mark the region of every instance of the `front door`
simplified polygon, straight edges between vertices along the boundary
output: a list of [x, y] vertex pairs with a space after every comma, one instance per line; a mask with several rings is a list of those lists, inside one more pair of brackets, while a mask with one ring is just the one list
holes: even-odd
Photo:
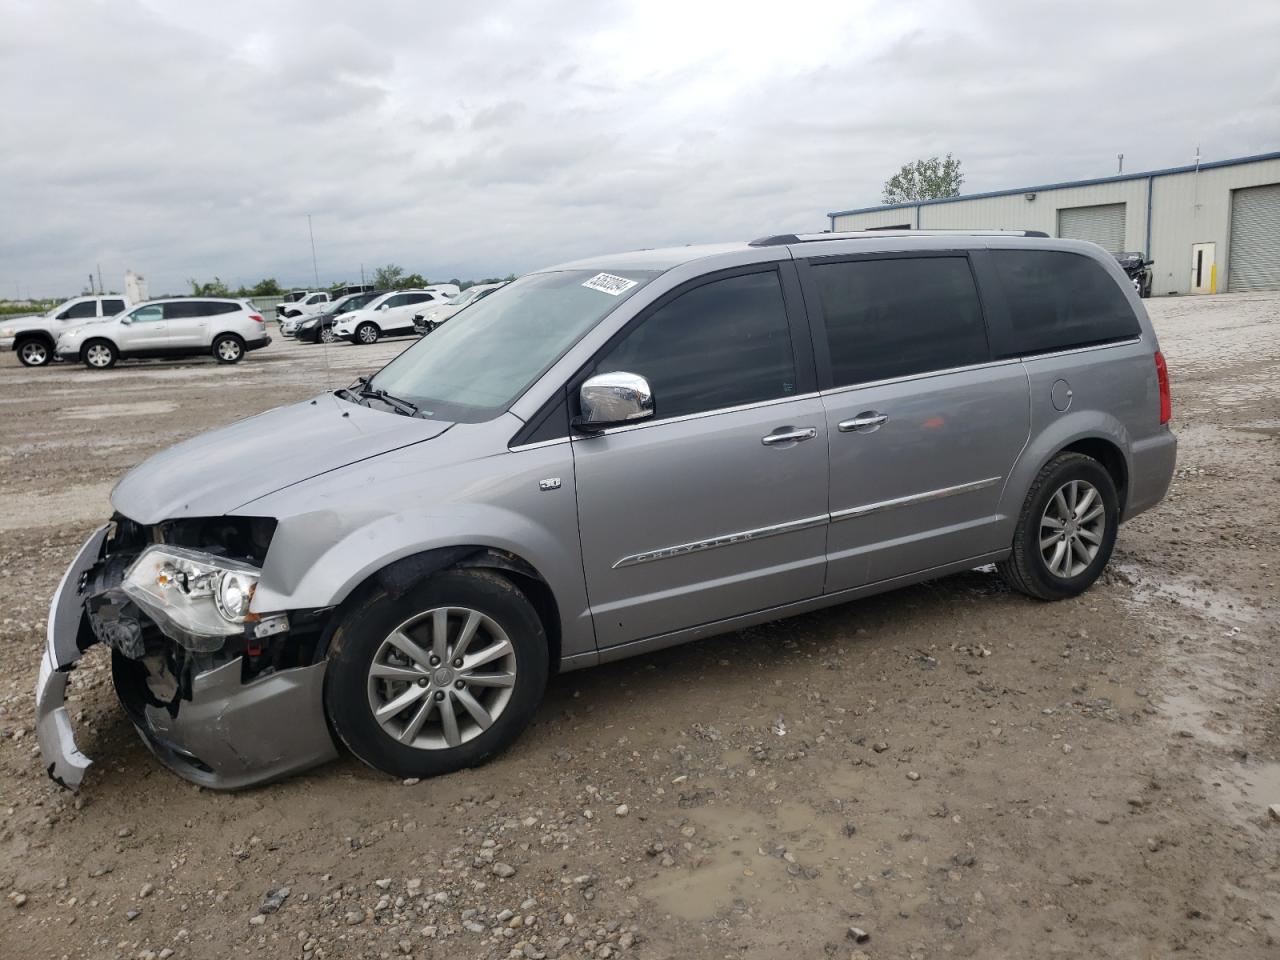
[[992, 364], [985, 323], [968, 257], [962, 253], [936, 256], [815, 259], [804, 272], [812, 300], [822, 307], [816, 336], [829, 390], [823, 392], [831, 450], [827, 593], [890, 579], [973, 557], [1001, 548], [999, 504], [1005, 481], [1029, 434], [1028, 377], [1018, 360]]
[[128, 324], [122, 327], [119, 334], [119, 345], [123, 352], [136, 354], [162, 350], [167, 347], [167, 325], [162, 304], [156, 303], [137, 307], [127, 316]]
[[1215, 243], [1211, 242], [1192, 244], [1192, 257], [1190, 287], [1190, 292], [1194, 294], [1211, 294], [1217, 292], [1216, 287]]
[[771, 265], [695, 283], [660, 300], [607, 349], [589, 373], [625, 371], [647, 378], [654, 396], [654, 419], [572, 440], [584, 568], [598, 644], [602, 648], [705, 624], [822, 594], [827, 504], [827, 437], [821, 402], [812, 391], [811, 362], [793, 349], [792, 324], [800, 321], [794, 297], [789, 315], [778, 268]]

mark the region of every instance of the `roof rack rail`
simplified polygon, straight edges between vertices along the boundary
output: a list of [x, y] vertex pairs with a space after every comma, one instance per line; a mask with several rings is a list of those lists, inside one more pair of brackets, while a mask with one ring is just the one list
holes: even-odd
[[1050, 234], [1039, 230], [1015, 230], [993, 229], [883, 230], [828, 232], [816, 234], [782, 234], [765, 236], [749, 241], [748, 246], [763, 247], [851, 239], [871, 239], [887, 237], [936, 236], [1014, 236], [1040, 238], [1048, 238]]

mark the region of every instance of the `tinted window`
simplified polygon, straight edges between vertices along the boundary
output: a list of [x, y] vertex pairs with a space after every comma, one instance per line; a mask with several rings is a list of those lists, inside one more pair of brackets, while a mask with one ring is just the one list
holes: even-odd
[[163, 304], [163, 312], [165, 319], [188, 319], [206, 315], [208, 304], [192, 301], [173, 301]]
[[667, 418], [788, 396], [795, 392], [796, 378], [794, 358], [780, 284], [775, 271], [717, 280], [692, 289], [657, 310], [633, 329], [597, 364], [594, 373], [624, 371], [646, 377], [653, 392], [656, 417]]
[[830, 351], [834, 386], [842, 386], [985, 362], [990, 356], [978, 294], [966, 257], [927, 257], [923, 258], [880, 259], [814, 264], [811, 269], [822, 307]]
[[434, 298], [431, 294], [425, 293], [408, 294], [406, 301], [409, 304], [415, 304], [433, 300]]
[[408, 295], [404, 294], [397, 294], [387, 298], [379, 307], [384, 306], [391, 308], [398, 307], [406, 304]]
[[102, 301], [102, 316], [113, 316], [121, 312], [125, 309], [125, 302], [122, 300], [115, 300], [110, 299]]
[[1030, 250], [992, 250], [990, 254], [1002, 283], [1008, 306], [1013, 338], [1010, 350], [1013, 355], [1058, 350], [1136, 337], [1140, 333], [1137, 319], [1118, 283], [1096, 261], [1084, 256], [1065, 252]]
[[81, 302], [73, 305], [65, 310], [59, 315], [59, 319], [78, 319], [95, 317], [97, 314], [97, 305], [95, 301], [90, 300]]
[[202, 305], [201, 315], [217, 315], [233, 313], [237, 312], [242, 309], [240, 305], [232, 302], [213, 302]]

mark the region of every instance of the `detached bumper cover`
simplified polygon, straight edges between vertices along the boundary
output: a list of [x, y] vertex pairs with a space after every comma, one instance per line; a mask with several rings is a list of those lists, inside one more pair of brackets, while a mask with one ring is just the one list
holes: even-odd
[[83, 574], [99, 560], [109, 527], [105, 524], [90, 536], [63, 577], [51, 601], [46, 638], [46, 649], [42, 658], [36, 689], [36, 731], [45, 768], [54, 781], [69, 789], [77, 790], [91, 762], [75, 745], [70, 720], [65, 705], [68, 674], [82, 655], [78, 642], [82, 611], [79, 587]]
[[182, 702], [176, 716], [153, 705], [128, 710], [143, 741], [165, 765], [185, 779], [213, 789], [233, 790], [274, 781], [335, 758], [338, 754], [326, 724], [322, 700], [326, 662], [280, 671], [243, 683], [241, 679], [242, 663], [239, 658], [193, 677], [192, 700]]

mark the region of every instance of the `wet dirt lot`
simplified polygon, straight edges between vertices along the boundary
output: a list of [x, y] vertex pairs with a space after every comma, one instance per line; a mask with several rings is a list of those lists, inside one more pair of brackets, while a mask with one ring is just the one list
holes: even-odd
[[175, 441], [370, 372], [410, 341], [329, 348], [278, 342], [231, 368], [204, 361], [123, 365], [103, 374], [68, 366], [26, 371], [8, 354], [0, 366], [0, 957], [726, 957], [1280, 957], [1280, 826], [1266, 811], [1280, 800], [1280, 294], [1150, 301], [1172, 374], [1180, 466], [1167, 501], [1123, 528], [1109, 574], [1082, 598], [1052, 605], [1008, 593], [993, 572], [980, 571], [554, 680], [534, 726], [512, 751], [483, 768], [416, 785], [390, 780], [348, 758], [277, 785], [228, 796], [197, 789], [163, 770], [141, 744], [113, 700], [105, 650], [93, 648], [73, 675], [70, 706], [81, 748], [97, 761], [78, 796], [47, 781], [35, 745], [32, 696], [50, 593], [84, 536], [109, 513], [108, 491], [124, 470]]

